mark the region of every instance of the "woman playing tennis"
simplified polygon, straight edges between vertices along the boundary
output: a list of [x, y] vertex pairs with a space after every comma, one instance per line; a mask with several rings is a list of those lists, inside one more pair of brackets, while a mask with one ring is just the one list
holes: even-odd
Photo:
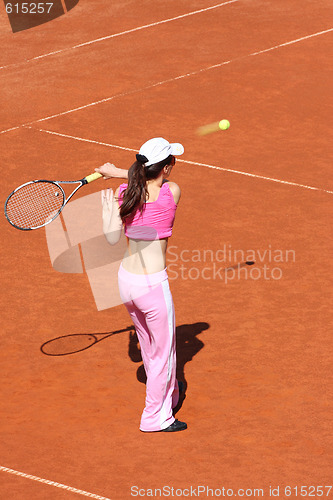
[[142, 145], [135, 161], [128, 171], [120, 169], [110, 164], [106, 164], [96, 170], [106, 178], [115, 177], [128, 177], [128, 184], [121, 184], [113, 196], [112, 190], [102, 191], [103, 219], [103, 231], [110, 244], [118, 243], [123, 225], [128, 244], [128, 248], [119, 269], [118, 280], [120, 294], [134, 324], [139, 340], [143, 362], [147, 377], [145, 407], [141, 417], [140, 430], [144, 432], [166, 431], [171, 432], [185, 430], [188, 424], [176, 420], [173, 414], [173, 409], [179, 402], [179, 384], [176, 379], [176, 354], [174, 306], [169, 286], [166, 264], [166, 252], [168, 239], [171, 235], [177, 206], [180, 198], [180, 189], [178, 185], [167, 180], [175, 163], [175, 156], [183, 154], [185, 148], [180, 144], [171, 144], [163, 138], [154, 138]]

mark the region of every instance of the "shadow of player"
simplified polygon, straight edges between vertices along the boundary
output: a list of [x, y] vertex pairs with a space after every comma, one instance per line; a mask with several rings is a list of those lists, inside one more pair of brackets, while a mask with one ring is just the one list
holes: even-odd
[[[209, 324], [205, 322], [198, 322], [191, 324], [186, 324], [176, 327], [176, 339], [177, 361], [177, 369], [176, 374], [178, 381], [183, 382], [184, 386], [183, 394], [185, 394], [188, 386], [185, 376], [185, 365], [192, 360], [195, 355], [204, 347], [204, 343], [196, 336], [209, 328]], [[138, 338], [135, 330], [134, 333], [129, 331], [129, 344], [128, 353], [131, 360], [136, 363], [142, 363], [141, 353]], [[138, 381], [145, 384], [147, 379], [143, 363], [137, 368], [137, 377]], [[184, 397], [183, 396], [173, 413], [176, 413], [181, 407]]]

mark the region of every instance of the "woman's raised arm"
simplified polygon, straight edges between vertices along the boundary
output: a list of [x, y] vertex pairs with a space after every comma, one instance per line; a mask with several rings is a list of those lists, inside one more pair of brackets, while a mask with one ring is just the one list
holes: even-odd
[[110, 163], [106, 163], [100, 167], [95, 168], [95, 171], [101, 174], [102, 174], [104, 179], [115, 178], [120, 178], [127, 179], [128, 177], [128, 170], [124, 169], [121, 169]]

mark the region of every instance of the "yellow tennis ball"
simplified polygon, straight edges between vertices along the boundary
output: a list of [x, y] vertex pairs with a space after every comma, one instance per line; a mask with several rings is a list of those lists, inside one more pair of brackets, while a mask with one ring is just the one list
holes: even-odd
[[219, 128], [222, 130], [227, 130], [230, 126], [230, 122], [228, 120], [224, 119], [219, 122]]

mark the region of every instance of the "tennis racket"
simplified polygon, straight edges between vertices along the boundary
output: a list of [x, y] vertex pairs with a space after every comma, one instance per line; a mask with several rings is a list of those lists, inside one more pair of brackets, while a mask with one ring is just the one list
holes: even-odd
[[[10, 224], [16, 228], [22, 230], [31, 230], [43, 227], [53, 221], [61, 212], [67, 203], [81, 187], [103, 176], [96, 172], [77, 181], [63, 181], [35, 180], [24, 184], [15, 189], [7, 198], [5, 204], [5, 215]], [[65, 192], [61, 185], [78, 184], [67, 198]]]

